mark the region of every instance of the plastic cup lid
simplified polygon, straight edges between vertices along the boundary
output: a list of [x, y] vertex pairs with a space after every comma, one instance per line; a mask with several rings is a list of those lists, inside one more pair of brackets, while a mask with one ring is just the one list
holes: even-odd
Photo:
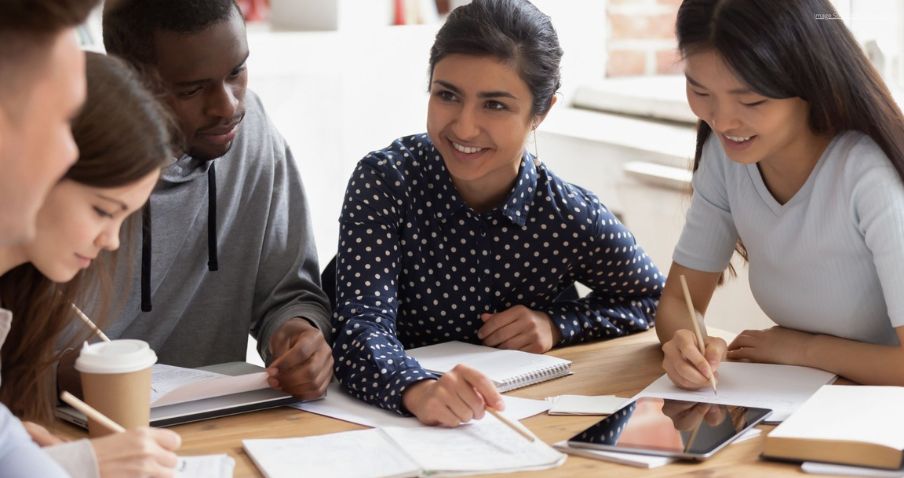
[[145, 369], [152, 366], [157, 360], [157, 356], [145, 341], [130, 339], [123, 339], [109, 342], [102, 342], [89, 345], [85, 343], [75, 364], [76, 370], [84, 373], [107, 374], [126, 373]]

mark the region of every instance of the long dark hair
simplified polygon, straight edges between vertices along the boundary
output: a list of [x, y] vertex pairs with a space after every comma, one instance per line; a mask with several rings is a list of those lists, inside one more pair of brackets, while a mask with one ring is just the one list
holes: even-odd
[[543, 13], [527, 0], [475, 0], [469, 4], [455, 9], [438, 32], [431, 50], [429, 65], [430, 84], [435, 65], [448, 54], [459, 54], [494, 57], [501, 60], [513, 62], [520, 77], [527, 85], [533, 95], [532, 115], [543, 115], [548, 112], [553, 97], [560, 87], [560, 63], [563, 53], [555, 30], [548, 16]]
[[[86, 340], [91, 334], [83, 327], [74, 329], [82, 332], [64, 335], [74, 318], [71, 303], [97, 303], [99, 298], [109, 297], [109, 277], [115, 256], [109, 253], [102, 253], [93, 267], [79, 272], [73, 280], [65, 284], [54, 284], [31, 264], [24, 264], [0, 276], [0, 303], [14, 314], [13, 326], [0, 352], [2, 359], [2, 386], [0, 390], [0, 400], [20, 417], [43, 422], [51, 421], [55, 395], [52, 365], [59, 360], [61, 348]], [[80, 152], [77, 161], [63, 177], [92, 187], [108, 188], [129, 185], [164, 167], [173, 155], [170, 145], [172, 124], [161, 105], [142, 84], [135, 73], [122, 60], [95, 53], [86, 53], [87, 99], [83, 109], [73, 123], [73, 135]]]
[[[823, 19], [839, 17], [829, 0], [685, 0], [679, 8], [676, 27], [679, 48], [684, 56], [706, 50], [717, 52], [739, 78], [762, 96], [779, 99], [799, 97], [810, 106], [808, 125], [814, 134], [837, 134], [847, 131], [858, 131], [870, 137], [882, 150], [904, 180], [904, 117], [886, 86], [842, 21]], [[694, 169], [698, 169], [704, 144], [711, 132], [710, 126], [701, 120], [698, 124]], [[737, 250], [746, 260], [746, 251], [739, 241]]]

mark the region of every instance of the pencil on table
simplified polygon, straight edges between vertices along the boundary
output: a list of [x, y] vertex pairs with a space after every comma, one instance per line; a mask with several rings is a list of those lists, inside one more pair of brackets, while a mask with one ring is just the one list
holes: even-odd
[[64, 390], [61, 394], [61, 400], [68, 404], [77, 410], [81, 412], [90, 419], [104, 426], [115, 433], [125, 432], [126, 429], [111, 419], [107, 417], [86, 403]]
[[[700, 350], [701, 354], [705, 354], [705, 344], [701, 330], [696, 317], [696, 311], [693, 304], [687, 284], [685, 276], [681, 273], [680, 279], [686, 304], [688, 309], [690, 319], [698, 346]], [[711, 373], [709, 378], [714, 394], [718, 395], [716, 382], [714, 374]]]
[[73, 310], [76, 312], [77, 316], [105, 342], [110, 342], [111, 340], [104, 334], [102, 330], [96, 326], [92, 320], [85, 314], [74, 304], [70, 304]]
[[504, 424], [524, 437], [531, 442], [535, 442], [535, 436], [531, 433], [522, 425], [520, 423], [514, 422], [503, 415], [496, 410], [492, 408], [487, 408], [486, 411], [492, 415]]

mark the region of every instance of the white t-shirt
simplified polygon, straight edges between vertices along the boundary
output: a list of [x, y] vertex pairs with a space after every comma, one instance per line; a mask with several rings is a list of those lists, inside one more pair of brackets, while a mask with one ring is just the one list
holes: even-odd
[[673, 256], [675, 262], [695, 270], [717, 272], [726, 269], [737, 239], [741, 239], [748, 250], [750, 286], [755, 299], [767, 315], [779, 325], [812, 333], [826, 334], [875, 344], [898, 345], [894, 328], [904, 325], [904, 185], [889, 159], [872, 139], [858, 132], [846, 132], [834, 138], [799, 191], [785, 204], [778, 203], [768, 190], [756, 165], [744, 165], [732, 161], [726, 156], [718, 139], [711, 136], [704, 145], [702, 160], [693, 180], [694, 194], [684, 229]]

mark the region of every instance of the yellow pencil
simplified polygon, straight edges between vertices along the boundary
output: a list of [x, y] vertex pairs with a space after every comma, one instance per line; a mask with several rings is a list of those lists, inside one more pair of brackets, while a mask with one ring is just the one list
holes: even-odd
[[509, 419], [500, 413], [496, 410], [488, 407], [486, 411], [495, 417], [504, 424], [521, 435], [527, 439], [531, 442], [535, 441], [535, 436], [527, 430], [524, 426], [519, 423], [514, 422]]
[[115, 433], [125, 432], [127, 430], [119, 424], [104, 415], [86, 403], [64, 390], [61, 394], [61, 400], [68, 404], [77, 410], [81, 412], [90, 419], [104, 426]]
[[[705, 355], [705, 345], [704, 338], [696, 317], [696, 313], [687, 284], [685, 276], [681, 273], [680, 279], [686, 304], [688, 308], [689, 316], [700, 352]], [[714, 394], [718, 395], [716, 382], [714, 374], [711, 373], [709, 377]]]

